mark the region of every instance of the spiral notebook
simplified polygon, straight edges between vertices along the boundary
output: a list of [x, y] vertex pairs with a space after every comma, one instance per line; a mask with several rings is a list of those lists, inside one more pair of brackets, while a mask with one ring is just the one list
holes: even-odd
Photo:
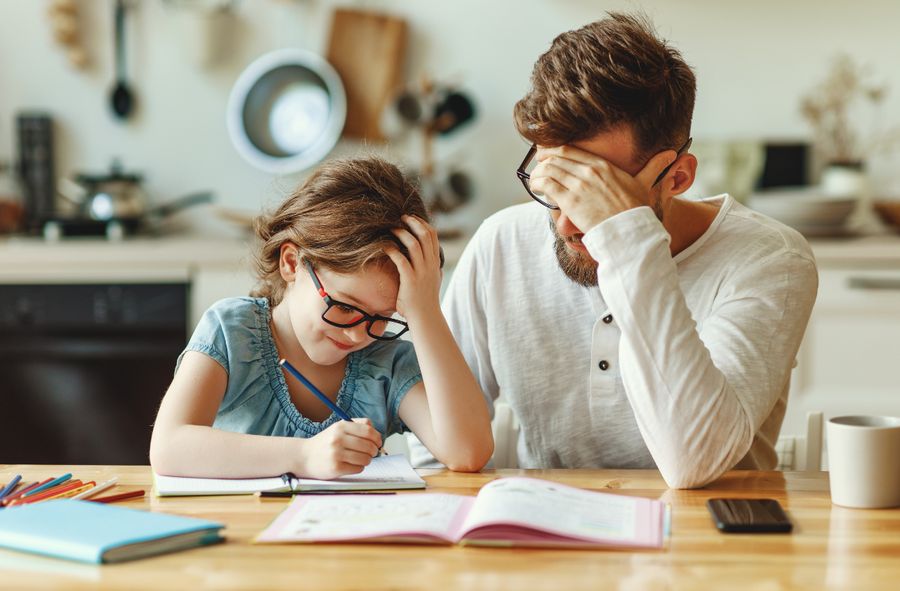
[[363, 491], [413, 489], [426, 488], [426, 483], [414, 470], [406, 457], [401, 454], [375, 457], [361, 473], [342, 477], [332, 480], [320, 480], [294, 477], [289, 475], [265, 478], [241, 479], [220, 479], [177, 477], [154, 474], [154, 488], [156, 496], [186, 496], [250, 494], [263, 492]]
[[523, 546], [589, 548], [661, 548], [668, 535], [669, 506], [658, 500], [584, 490], [544, 480], [521, 477], [497, 479], [484, 486], [475, 497], [450, 494], [421, 494], [389, 496], [341, 495], [326, 497], [296, 497], [284, 512], [255, 539], [257, 543], [322, 542], [380, 542], [501, 546]]

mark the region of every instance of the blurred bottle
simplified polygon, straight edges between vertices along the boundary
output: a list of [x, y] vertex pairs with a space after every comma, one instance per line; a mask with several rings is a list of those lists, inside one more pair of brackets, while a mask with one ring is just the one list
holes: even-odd
[[0, 234], [10, 233], [21, 229], [23, 220], [24, 210], [21, 200], [21, 196], [13, 172], [13, 168], [11, 164], [7, 162], [0, 162]]

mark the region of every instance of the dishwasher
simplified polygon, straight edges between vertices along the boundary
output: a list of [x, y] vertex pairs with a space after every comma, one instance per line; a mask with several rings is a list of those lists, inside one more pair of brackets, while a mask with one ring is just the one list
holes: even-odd
[[0, 286], [0, 463], [69, 464], [147, 464], [152, 424], [162, 397], [173, 376], [175, 362], [186, 341], [189, 284], [183, 283], [159, 283], [155, 284], [53, 284]]

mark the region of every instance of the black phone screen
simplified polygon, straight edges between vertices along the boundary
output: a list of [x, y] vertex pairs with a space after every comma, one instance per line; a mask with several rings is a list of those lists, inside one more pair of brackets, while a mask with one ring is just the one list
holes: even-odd
[[716, 498], [707, 500], [707, 506], [718, 529], [724, 532], [739, 533], [762, 533], [766, 532], [787, 533], [792, 530], [792, 523], [776, 499], [736, 499]]

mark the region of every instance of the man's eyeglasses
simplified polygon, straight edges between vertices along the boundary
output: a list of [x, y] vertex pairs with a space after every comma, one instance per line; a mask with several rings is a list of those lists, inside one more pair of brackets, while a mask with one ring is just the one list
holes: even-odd
[[307, 260], [305, 264], [316, 288], [326, 304], [326, 309], [322, 315], [322, 319], [330, 325], [342, 328], [353, 327], [365, 322], [368, 336], [380, 340], [394, 340], [406, 332], [409, 328], [406, 322], [393, 318], [377, 315], [371, 315], [357, 307], [334, 299], [326, 292], [312, 264]]
[[[533, 143], [522, 162], [517, 169], [516, 173], [529, 195], [536, 201], [542, 205], [550, 209], [558, 210], [559, 206], [549, 197], [538, 192], [533, 191], [530, 187], [530, 168], [532, 168], [533, 160], [538, 148]], [[656, 186], [665, 176], [680, 156], [690, 148], [693, 139], [689, 138], [677, 151], [676, 159], [662, 170], [654, 182], [652, 186]]]

